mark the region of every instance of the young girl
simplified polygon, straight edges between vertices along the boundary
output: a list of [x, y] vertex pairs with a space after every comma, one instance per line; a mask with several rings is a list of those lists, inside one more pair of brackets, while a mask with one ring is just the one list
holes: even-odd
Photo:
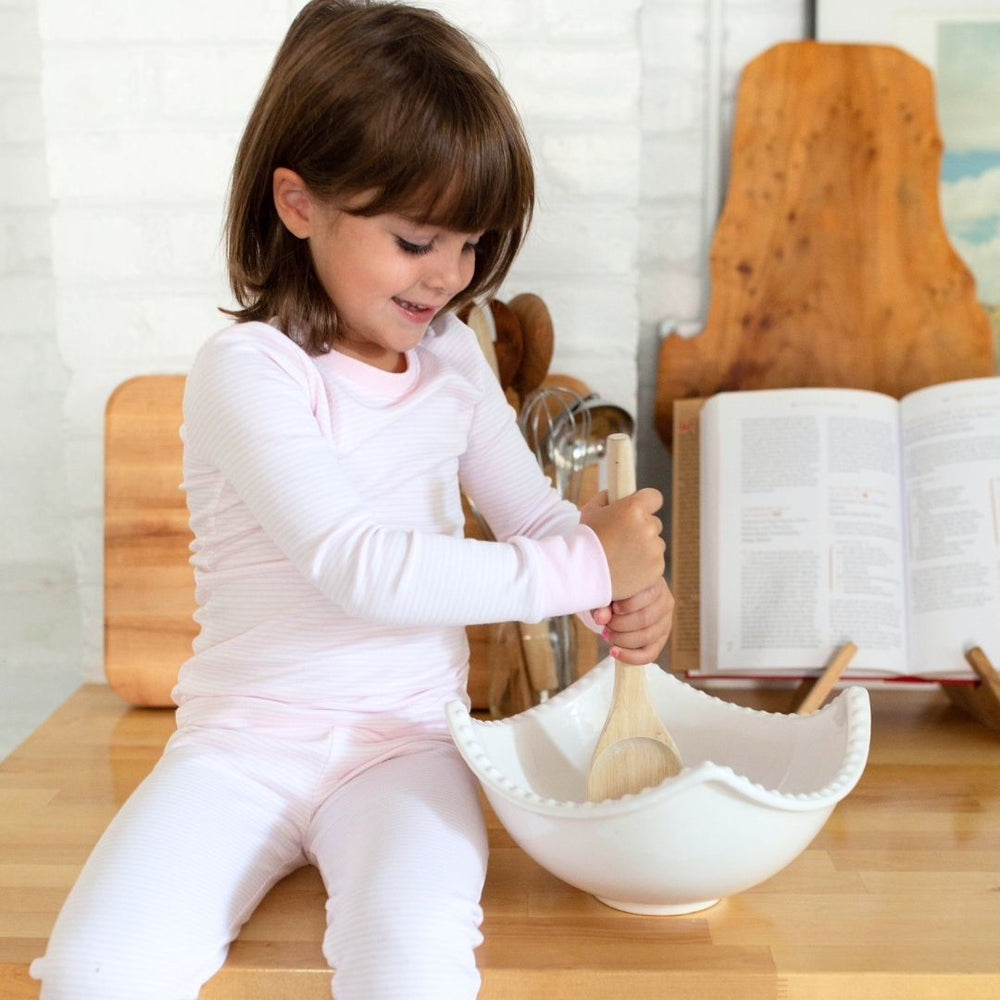
[[[466, 692], [466, 624], [545, 617], [589, 610], [624, 661], [647, 662], [663, 648], [670, 618], [656, 490], [644, 490], [610, 507], [604, 497], [581, 514], [548, 487], [472, 334], [449, 310], [498, 287], [519, 247], [533, 208], [533, 174], [519, 122], [501, 86], [464, 35], [427, 10], [356, 0], [312, 0], [289, 30], [247, 125], [235, 163], [226, 231], [236, 324], [209, 339], [192, 366], [185, 397], [184, 475], [193, 532], [200, 634], [175, 688], [178, 727], [158, 764], [105, 832], [66, 903], [44, 956], [32, 965], [44, 1000], [192, 1000], [221, 964], [241, 926], [273, 883], [306, 862], [318, 866], [330, 898], [324, 947], [338, 1000], [464, 1000], [475, 996], [486, 838], [475, 784], [448, 737], [443, 705]], [[476, 501], [500, 540], [489, 543], [464, 539], [460, 487]]]

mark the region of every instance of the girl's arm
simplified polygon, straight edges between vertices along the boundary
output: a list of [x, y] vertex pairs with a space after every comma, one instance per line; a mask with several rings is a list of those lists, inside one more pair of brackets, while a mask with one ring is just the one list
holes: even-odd
[[[507, 620], [532, 620], [607, 604], [611, 596], [610, 579], [599, 541], [589, 529], [547, 530], [570, 526], [571, 515], [559, 505], [538, 504], [534, 486], [509, 512], [503, 523], [515, 533], [499, 544], [386, 527], [374, 521], [365, 503], [349, 481], [328, 439], [322, 435], [313, 411], [322, 386], [308, 359], [279, 333], [243, 328], [239, 334], [214, 338], [201, 353], [188, 379], [185, 401], [185, 438], [193, 458], [219, 469], [270, 539], [322, 593], [349, 613], [372, 620], [400, 624], [468, 624]], [[494, 439], [500, 455], [497, 467], [514, 460], [508, 430]], [[519, 462], [533, 460], [523, 444]]]
[[[515, 417], [471, 332], [463, 328], [464, 336], [460, 334], [451, 339], [455, 363], [467, 370], [469, 379], [480, 386], [481, 396], [460, 470], [463, 488], [475, 502], [498, 539], [521, 537], [538, 539], [561, 535], [570, 539], [596, 532], [603, 558], [588, 569], [594, 576], [610, 572], [613, 596], [626, 599], [662, 584], [664, 546], [661, 523], [655, 515], [664, 500], [657, 490], [644, 489], [609, 507], [606, 493], [593, 499], [582, 514], [573, 503], [561, 499], [542, 472], [516, 424]], [[577, 607], [587, 625], [599, 631], [608, 624], [619, 627], [621, 646], [650, 650], [656, 643], [644, 624], [645, 635], [636, 635], [636, 615], [624, 622], [604, 604]], [[560, 576], [548, 579], [545, 585], [553, 591], [573, 583]], [[559, 568], [550, 562], [546, 568], [559, 573]], [[601, 611], [595, 619], [584, 612]]]

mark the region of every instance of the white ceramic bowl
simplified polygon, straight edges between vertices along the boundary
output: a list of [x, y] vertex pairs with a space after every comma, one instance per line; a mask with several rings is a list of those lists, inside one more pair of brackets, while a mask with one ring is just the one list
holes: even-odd
[[551, 700], [511, 718], [486, 722], [473, 719], [458, 700], [447, 705], [448, 722], [457, 747], [479, 779], [496, 814], [516, 842], [543, 867], [561, 879], [618, 909], [647, 914], [691, 913], [762, 882], [786, 866], [810, 843], [838, 803], [857, 784], [867, 760], [870, 732], [868, 691], [851, 686], [820, 711], [803, 716], [768, 713], [734, 705], [703, 692], [650, 664], [646, 676], [657, 713], [676, 742], [685, 765], [680, 774], [640, 793], [598, 803], [586, 802], [585, 785], [590, 758], [609, 710], [614, 664], [609, 658]]

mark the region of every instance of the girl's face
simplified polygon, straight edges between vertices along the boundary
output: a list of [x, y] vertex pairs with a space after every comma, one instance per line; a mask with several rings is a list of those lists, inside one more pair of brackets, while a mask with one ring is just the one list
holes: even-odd
[[362, 217], [345, 211], [313, 205], [313, 224], [309, 235], [311, 254], [320, 280], [334, 304], [339, 320], [338, 339], [332, 347], [386, 371], [405, 371], [404, 352], [419, 343], [433, 317], [473, 279], [478, 234], [459, 233], [416, 223], [396, 213]]

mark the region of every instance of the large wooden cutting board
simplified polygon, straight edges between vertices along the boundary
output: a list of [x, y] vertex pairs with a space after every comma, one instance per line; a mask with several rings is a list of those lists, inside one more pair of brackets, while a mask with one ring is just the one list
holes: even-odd
[[190, 532], [185, 496], [181, 489], [182, 444], [179, 436], [185, 378], [181, 375], [138, 376], [121, 384], [110, 397], [105, 411], [105, 486], [104, 663], [107, 682], [125, 701], [144, 706], [170, 705], [170, 694], [180, 666], [191, 654], [191, 643], [196, 633], [193, 571], [189, 561]]
[[870, 388], [896, 396], [938, 381], [991, 374], [993, 366], [989, 321], [976, 296], [973, 277], [948, 240], [939, 207], [939, 168], [942, 151], [931, 72], [923, 64], [894, 47], [797, 42], [776, 45], [748, 64], [741, 79], [734, 125], [728, 193], [710, 250], [711, 299], [703, 331], [692, 339], [669, 335], [660, 348], [655, 422], [663, 442], [671, 447], [672, 401], [734, 389], [825, 385]]

